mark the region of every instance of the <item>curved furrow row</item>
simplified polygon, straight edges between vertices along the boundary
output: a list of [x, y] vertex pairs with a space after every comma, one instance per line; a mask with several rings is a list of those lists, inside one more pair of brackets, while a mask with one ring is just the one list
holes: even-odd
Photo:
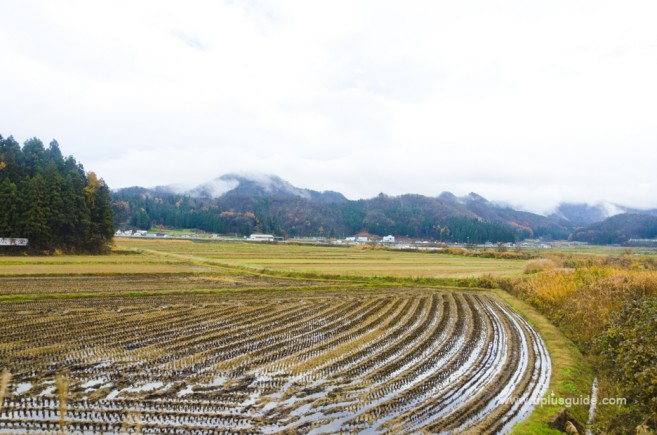
[[[282, 310], [276, 310], [264, 318], [255, 317], [241, 321], [234, 326], [229, 323], [210, 324], [204, 335], [202, 334], [196, 335], [187, 340], [184, 334], [179, 335], [172, 346], [167, 345], [167, 351], [170, 355], [179, 351], [180, 355], [199, 354], [219, 354], [227, 348], [239, 350], [241, 346], [246, 347], [257, 346], [262, 342], [268, 340], [278, 332], [284, 330], [297, 323], [305, 321], [316, 316], [330, 315], [343, 309], [344, 305], [319, 304], [310, 308], [303, 306], [294, 307], [288, 311]], [[155, 360], [154, 364], [164, 364], [167, 362]]]
[[441, 414], [446, 414], [451, 409], [458, 407], [458, 401], [464, 399], [487, 383], [490, 378], [490, 372], [495, 370], [504, 358], [502, 327], [499, 321], [480, 300], [476, 299], [475, 310], [482, 309], [484, 314], [483, 318], [485, 325], [482, 329], [475, 345], [476, 351], [472, 353], [466, 362], [456, 367], [456, 371], [449, 371], [447, 367], [438, 369], [418, 390], [418, 394], [414, 401], [416, 405], [404, 404], [402, 411], [387, 427], [393, 428], [404, 427], [404, 430], [417, 430], [428, 423], [439, 418]]
[[370, 412], [377, 420], [371, 424], [377, 427], [408, 410], [418, 408], [426, 398], [435, 395], [436, 391], [441, 391], [441, 386], [447, 385], [454, 390], [458, 390], [464, 382], [471, 378], [472, 373], [480, 367], [480, 363], [486, 354], [480, 351], [492, 336], [491, 329], [477, 314], [476, 308], [471, 298], [466, 297], [466, 308], [463, 312], [463, 329], [455, 330], [446, 347], [437, 349], [422, 365], [405, 376], [413, 380], [413, 384], [408, 388], [403, 389], [391, 399]]
[[[518, 314], [496, 304], [502, 310], [506, 312], [519, 334], [524, 336], [526, 340], [521, 341], [526, 347], [527, 356], [523, 361], [522, 376], [517, 380], [513, 380], [507, 383], [516, 387], [512, 389], [507, 387], [494, 398], [486, 409], [482, 409], [477, 417], [470, 420], [458, 430], [468, 428], [475, 429], [481, 433], [495, 433], [502, 432], [504, 427], [510, 430], [511, 423], [519, 421], [531, 412], [531, 399], [541, 398], [547, 392], [550, 374], [550, 363], [545, 346], [541, 338], [525, 320], [521, 318]], [[493, 406], [497, 406], [494, 412], [488, 412]]]
[[457, 355], [467, 340], [466, 335], [470, 336], [472, 330], [469, 320], [468, 306], [464, 301], [463, 296], [458, 294], [448, 296], [450, 303], [450, 308], [448, 320], [452, 320], [443, 328], [442, 317], [427, 334], [420, 339], [408, 353], [402, 355], [394, 362], [384, 367], [381, 371], [373, 373], [370, 377], [374, 382], [375, 387], [367, 394], [367, 399], [376, 400], [387, 394], [385, 390], [392, 391], [398, 390], [403, 387], [419, 382], [418, 376], [426, 374], [431, 365], [430, 360], [436, 350], [444, 351], [443, 359], [448, 360]]
[[517, 367], [518, 354], [517, 343], [517, 335], [507, 322], [506, 318], [502, 318], [501, 338], [503, 343], [500, 358], [497, 362], [497, 367], [494, 367], [487, 381], [479, 383], [477, 378], [468, 379], [467, 385], [476, 388], [465, 388], [452, 397], [445, 411], [434, 414], [425, 428], [430, 431], [440, 428], [442, 430], [452, 429], [467, 420], [468, 415], [473, 413], [486, 403], [482, 399], [482, 395], [492, 394], [498, 389], [504, 388], [509, 377], [513, 375]]
[[[335, 417], [340, 424], [351, 425], [355, 427], [359, 424], [365, 423], [369, 426], [379, 418], [396, 398], [405, 390], [420, 382], [428, 367], [427, 360], [435, 349], [448, 349], [444, 358], [449, 359], [457, 358], [460, 348], [467, 342], [460, 336], [468, 331], [468, 324], [465, 313], [466, 308], [461, 295], [446, 295], [454, 313], [450, 313], [449, 317], [453, 320], [452, 328], [445, 330], [436, 327], [441, 323], [435, 322], [434, 327], [411, 347], [405, 356], [374, 373], [373, 377], [378, 383], [367, 384], [365, 389], [360, 388], [360, 396], [357, 401], [348, 402], [341, 406], [331, 407], [328, 417]], [[318, 430], [323, 431], [322, 426], [318, 422]], [[425, 345], [424, 339], [430, 344]], [[440, 336], [442, 340], [435, 340]], [[441, 319], [447, 317], [443, 315]]]
[[[364, 309], [357, 301], [334, 304], [321, 304], [311, 309], [307, 308], [288, 318], [283, 316], [276, 328], [268, 330], [266, 323], [253, 325], [257, 335], [252, 336], [248, 328], [241, 331], [231, 336], [232, 339], [223, 339], [218, 343], [212, 343], [201, 357], [207, 366], [229, 368], [235, 371], [235, 366], [229, 366], [232, 360], [237, 366], [241, 363], [234, 359], [251, 360], [250, 355], [256, 352], [262, 355], [265, 351], [274, 347], [286, 348], [282, 343], [289, 342], [294, 337], [300, 337], [309, 333], [318, 327], [329, 328], [345, 316], [354, 315]], [[368, 306], [373, 305], [372, 301]]]
[[385, 328], [379, 336], [354, 350], [353, 352], [342, 355], [341, 358], [331, 361], [325, 365], [318, 366], [315, 370], [322, 376], [342, 376], [350, 370], [361, 364], [373, 361], [371, 357], [373, 354], [380, 355], [389, 350], [393, 344], [401, 340], [410, 331], [414, 330], [416, 325], [420, 322], [427, 310], [427, 297], [409, 298], [403, 309], [394, 317], [389, 320], [382, 328]]
[[[388, 348], [377, 354], [377, 358], [370, 358], [344, 373], [345, 378], [354, 380], [341, 392], [325, 404], [332, 414], [347, 414], [355, 412], [362, 403], [368, 400], [366, 396], [389, 381], [392, 372], [403, 366], [405, 360], [407, 365], [413, 365], [413, 361], [406, 361], [406, 355], [413, 353], [421, 353], [418, 348], [432, 333], [443, 330], [445, 324], [454, 324], [456, 317], [450, 310], [455, 310], [455, 304], [451, 303], [453, 297], [448, 294], [432, 295], [428, 310], [422, 312], [423, 316], [414, 323], [413, 328], [390, 342]], [[333, 378], [338, 378], [338, 373]], [[447, 336], [447, 332], [442, 333]]]
[[[363, 304], [361, 308], [354, 312], [338, 318], [332, 321], [322, 325], [318, 328], [312, 329], [301, 334], [294, 334], [285, 339], [273, 341], [271, 344], [263, 348], [255, 348], [251, 350], [255, 353], [255, 357], [239, 364], [237, 367], [233, 368], [237, 373], [242, 372], [248, 368], [256, 366], [260, 364], [268, 364], [280, 358], [297, 352], [306, 347], [318, 345], [325, 340], [329, 340], [333, 337], [348, 330], [371, 314], [385, 306], [387, 301], [384, 299], [379, 299], [369, 303]], [[284, 366], [285, 369], [289, 369], [289, 366]]]
[[[278, 310], [260, 311], [255, 313], [249, 312], [242, 316], [212, 316], [209, 321], [193, 328], [194, 334], [186, 333], [172, 339], [166, 348], [170, 352], [175, 352], [179, 350], [194, 351], [196, 346], [201, 346], [207, 342], [217, 343], [221, 340], [228, 342], [235, 341], [237, 336], [244, 335], [249, 336], [265, 330], [268, 326], [275, 328], [285, 323], [291, 318], [297, 318], [305, 315], [306, 307], [300, 306], [288, 311]], [[178, 328], [190, 328], [189, 324], [180, 324]], [[196, 317], [193, 324], [198, 324]]]
[[380, 330], [388, 326], [404, 312], [412, 303], [407, 299], [396, 298], [390, 300], [383, 311], [374, 311], [365, 319], [361, 322], [354, 322], [351, 328], [334, 337], [324, 341], [320, 344], [292, 355], [287, 359], [297, 362], [291, 368], [291, 372], [295, 373], [312, 371], [317, 373], [324, 360], [329, 362], [345, 358], [351, 352], [362, 347], [362, 343], [370, 344], [372, 338], [378, 336]]
[[445, 314], [445, 308], [450, 306], [449, 302], [445, 301], [446, 295], [438, 296], [438, 295], [431, 298], [430, 304], [428, 309], [422, 311], [422, 315], [407, 329], [402, 331], [402, 335], [395, 340], [392, 340], [388, 347], [378, 354], [376, 359], [371, 358], [363, 361], [354, 367], [348, 369], [344, 375], [350, 378], [361, 378], [368, 377], [367, 383], [371, 385], [374, 383], [370, 377], [375, 373], [384, 370], [392, 370], [391, 364], [396, 364], [401, 360], [401, 356], [408, 352], [418, 341], [422, 341], [424, 337], [436, 328], [453, 318]]

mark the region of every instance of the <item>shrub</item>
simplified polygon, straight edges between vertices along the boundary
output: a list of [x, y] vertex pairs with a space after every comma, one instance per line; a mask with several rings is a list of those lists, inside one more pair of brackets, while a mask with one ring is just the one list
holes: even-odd
[[[604, 367], [618, 382], [621, 386], [621, 392], [628, 400], [628, 406], [623, 409], [620, 416], [615, 416], [614, 420], [630, 422], [635, 426], [640, 424], [650, 423], [653, 428], [657, 426], [657, 346], [654, 341], [657, 336], [657, 297], [647, 297], [632, 302], [616, 313], [609, 325], [599, 336], [596, 341], [596, 351], [602, 356], [601, 360]], [[621, 428], [611, 426], [611, 430], [622, 430]], [[646, 415], [650, 416], [648, 420], [644, 420]]]
[[544, 258], [534, 260], [530, 261], [526, 264], [524, 271], [525, 274], [532, 274], [545, 271], [552, 270], [555, 268], [555, 264], [552, 260]]
[[477, 287], [490, 289], [499, 288], [499, 286], [497, 282], [497, 280], [493, 275], [489, 273], [485, 273], [480, 276], [477, 280]]
[[534, 305], [559, 325], [571, 331], [571, 338], [587, 349], [594, 336], [600, 333], [609, 321], [612, 314], [628, 303], [646, 296], [657, 295], [657, 273], [653, 272], [615, 269], [611, 268], [590, 267], [576, 270], [547, 270], [532, 276], [515, 284], [511, 292]]

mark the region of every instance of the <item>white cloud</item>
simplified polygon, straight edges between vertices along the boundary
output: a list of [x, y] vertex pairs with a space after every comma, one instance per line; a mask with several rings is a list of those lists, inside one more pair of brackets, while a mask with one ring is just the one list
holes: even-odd
[[461, 195], [474, 190], [486, 197], [542, 212], [561, 200], [593, 202], [603, 200], [636, 206], [657, 207], [653, 166], [657, 136], [657, 33], [652, 22], [657, 6], [648, 0], [617, 3], [555, 1], [545, 5], [517, 1], [495, 2], [265, 1], [205, 2], [43, 1], [0, 4], [0, 51], [4, 65], [0, 70], [0, 133], [23, 140], [35, 135], [47, 141], [56, 136], [63, 149], [103, 176], [112, 186], [202, 183], [230, 171], [274, 173], [301, 187], [340, 190], [352, 198], [411, 192], [435, 195], [446, 189]]

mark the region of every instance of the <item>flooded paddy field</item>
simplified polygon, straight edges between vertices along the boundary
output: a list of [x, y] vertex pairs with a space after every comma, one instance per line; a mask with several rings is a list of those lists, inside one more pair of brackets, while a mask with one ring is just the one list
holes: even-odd
[[[123, 284], [159, 288], [157, 282], [147, 284], [142, 277], [114, 277], [118, 296], [55, 298], [0, 303], [0, 372], [5, 369], [11, 374], [0, 403], [0, 433], [121, 433], [274, 433], [288, 431], [307, 433], [358, 433], [459, 432], [503, 433], [533, 410], [528, 399], [543, 397], [550, 378], [550, 360], [540, 336], [503, 301], [491, 293], [428, 288], [330, 288], [302, 291], [273, 286], [269, 291], [234, 290], [226, 293], [159, 294], [126, 296], [119, 290]], [[193, 287], [198, 277], [179, 275], [165, 278], [160, 284], [164, 289]], [[103, 277], [96, 283], [104, 289], [112, 287], [111, 277]], [[20, 276], [11, 280], [12, 292], [20, 291]], [[85, 291], [77, 280], [68, 295]], [[60, 286], [64, 277], [51, 277]], [[204, 287], [214, 288], [214, 282], [203, 282]], [[34, 285], [34, 280], [26, 277], [24, 283]]]

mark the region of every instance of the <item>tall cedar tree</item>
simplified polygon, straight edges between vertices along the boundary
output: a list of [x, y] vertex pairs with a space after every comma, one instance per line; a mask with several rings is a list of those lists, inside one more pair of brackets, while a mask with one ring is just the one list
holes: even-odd
[[[64, 157], [57, 142], [53, 140], [46, 149], [38, 138], [27, 139], [22, 148], [11, 136], [5, 139], [0, 135], [0, 238], [19, 237], [29, 239], [29, 253], [53, 253], [57, 251], [69, 253], [102, 253], [108, 251], [114, 231], [113, 217], [108, 186], [92, 172], [86, 174], [83, 167], [72, 156]], [[14, 247], [0, 247], [0, 252], [16, 252]]]

